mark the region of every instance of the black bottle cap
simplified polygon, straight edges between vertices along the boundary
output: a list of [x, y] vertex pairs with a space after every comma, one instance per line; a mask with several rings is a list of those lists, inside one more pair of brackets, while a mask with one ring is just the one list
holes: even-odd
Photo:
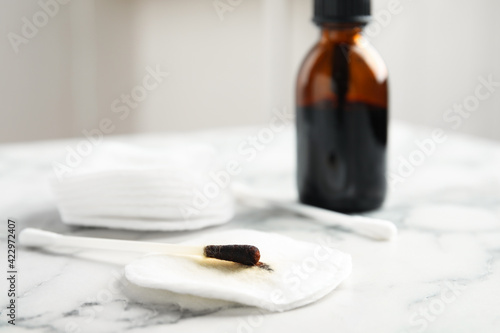
[[325, 23], [368, 23], [370, 19], [371, 5], [371, 0], [314, 0], [314, 16], [313, 21], [319, 25]]

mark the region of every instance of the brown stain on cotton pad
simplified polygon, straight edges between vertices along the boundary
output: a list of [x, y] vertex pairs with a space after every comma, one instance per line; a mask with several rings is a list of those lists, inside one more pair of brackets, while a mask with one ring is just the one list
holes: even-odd
[[274, 272], [273, 268], [269, 265], [263, 262], [259, 262], [253, 266], [245, 265], [234, 262], [228, 261], [222, 261], [217, 259], [207, 258], [191, 258], [194, 260], [201, 266], [207, 269], [214, 270], [222, 271], [226, 274], [233, 274], [248, 270], [249, 269], [256, 269], [265, 271], [270, 272]]
[[256, 266], [261, 269], [271, 272], [273, 272], [274, 271], [271, 266], [267, 264], [262, 262], [258, 262], [255, 266]]
[[237, 274], [249, 268], [254, 267], [237, 263], [228, 261], [224, 261], [216, 259], [208, 258], [192, 258], [197, 264], [204, 268], [208, 270], [214, 270], [222, 272], [225, 274]]

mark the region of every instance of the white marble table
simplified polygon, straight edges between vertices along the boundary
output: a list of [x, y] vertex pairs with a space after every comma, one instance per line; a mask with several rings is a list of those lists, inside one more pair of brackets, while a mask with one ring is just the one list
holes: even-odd
[[[370, 215], [393, 220], [401, 231], [395, 242], [377, 242], [305, 219], [283, 211], [241, 209], [233, 221], [223, 226], [192, 232], [161, 233], [157, 232], [137, 232], [68, 227], [61, 222], [45, 179], [53, 173], [51, 163], [64, 159], [66, 147], [78, 144], [79, 140], [7, 145], [0, 146], [0, 215], [2, 222], [1, 262], [6, 263], [5, 237], [7, 217], [14, 217], [19, 229], [29, 226], [75, 235], [131, 239], [180, 241], [199, 234], [237, 228], [246, 228], [279, 233], [302, 240], [317, 242], [328, 239], [333, 246], [351, 254], [353, 258], [353, 272], [349, 279], [336, 290], [317, 303], [284, 313], [265, 313], [258, 309], [202, 300], [196, 300], [153, 292], [133, 286], [122, 277], [123, 265], [131, 258], [86, 252], [68, 255], [21, 249], [18, 259], [18, 293], [17, 326], [35, 332], [361, 332], [500, 332], [500, 144], [448, 133], [445, 142], [435, 143], [435, 149], [427, 155], [418, 154], [415, 141], [432, 137], [432, 131], [396, 123], [392, 128], [390, 166], [392, 178], [401, 180], [392, 189], [384, 207]], [[294, 152], [293, 131], [288, 128], [256, 154], [256, 160], [244, 163], [241, 179], [257, 186], [271, 186], [287, 191], [294, 183]], [[237, 148], [250, 135], [257, 134], [263, 127], [163, 136], [157, 135], [105, 138], [115, 140], [160, 146], [166, 142], [179, 140], [211, 142], [218, 150], [221, 163], [233, 158], [244, 159]], [[6, 324], [6, 284], [2, 277], [0, 329], [8, 331], [13, 328]], [[400, 157], [417, 164], [402, 166]]]

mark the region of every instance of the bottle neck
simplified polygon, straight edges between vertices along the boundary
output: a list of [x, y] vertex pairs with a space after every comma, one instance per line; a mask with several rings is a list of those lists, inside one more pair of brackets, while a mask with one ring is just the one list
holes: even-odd
[[320, 39], [322, 43], [350, 43], [348, 44], [354, 43], [357, 39], [361, 38], [361, 34], [364, 24], [358, 23], [325, 23], [320, 26], [321, 30], [321, 35]]

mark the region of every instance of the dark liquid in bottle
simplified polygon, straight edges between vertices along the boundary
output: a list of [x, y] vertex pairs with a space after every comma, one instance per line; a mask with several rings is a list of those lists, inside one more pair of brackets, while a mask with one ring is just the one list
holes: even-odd
[[302, 203], [342, 212], [357, 212], [371, 210], [380, 207], [384, 200], [386, 188], [385, 170], [386, 166], [387, 128], [387, 109], [374, 106], [359, 102], [353, 102], [345, 101], [339, 106], [330, 101], [322, 101], [311, 106], [297, 107], [297, 139], [298, 157], [297, 174], [300, 199]]

